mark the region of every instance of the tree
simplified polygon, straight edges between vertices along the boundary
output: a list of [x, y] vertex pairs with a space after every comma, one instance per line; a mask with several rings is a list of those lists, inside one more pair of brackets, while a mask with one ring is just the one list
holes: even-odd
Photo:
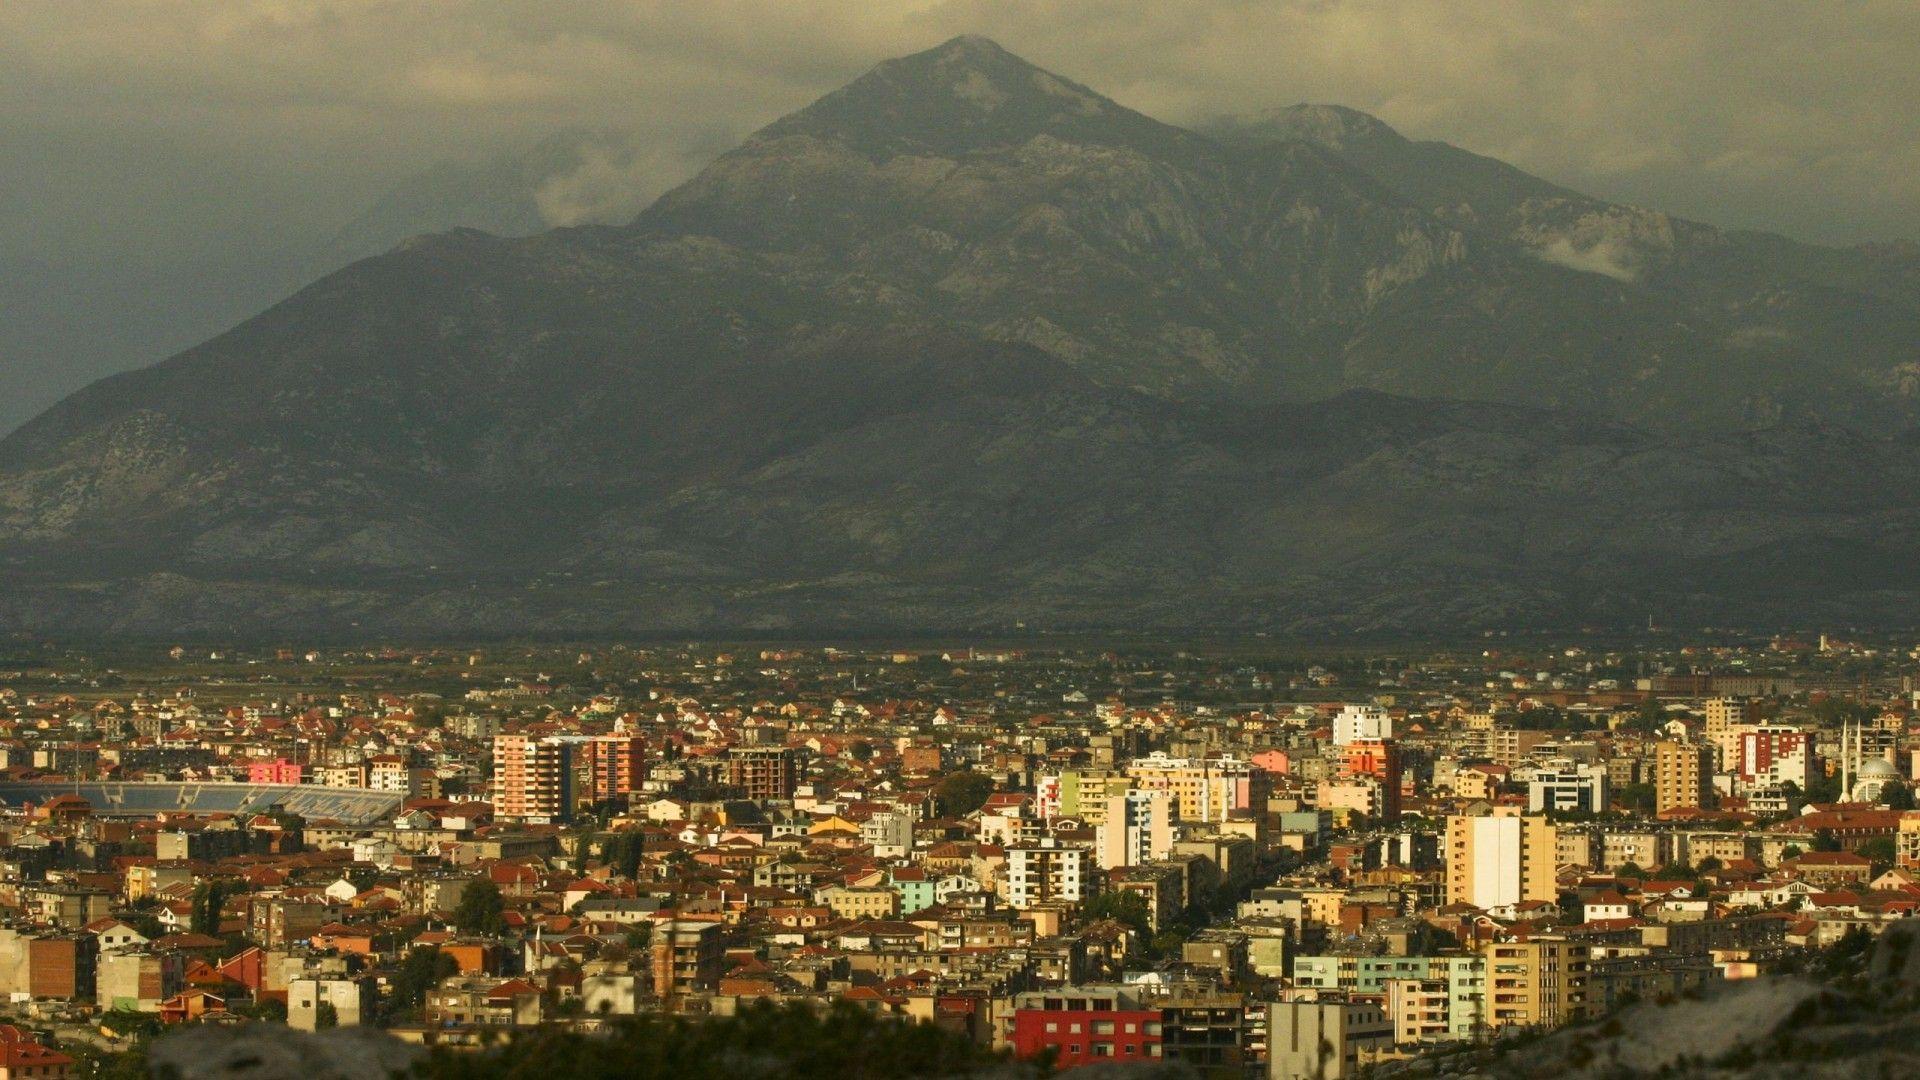
[[190, 926], [192, 932], [212, 937], [220, 937], [220, 925], [226, 894], [226, 885], [220, 881], [202, 882], [195, 890], [192, 899]]
[[865, 763], [871, 760], [875, 753], [874, 748], [871, 743], [865, 740], [861, 740], [853, 743], [849, 750], [850, 756], [858, 762]]
[[1649, 815], [1653, 813], [1657, 805], [1657, 794], [1653, 785], [1648, 783], [1634, 783], [1621, 786], [1618, 796], [1618, 802], [1629, 809], [1640, 813]]
[[1907, 785], [1899, 783], [1889, 783], [1882, 792], [1881, 802], [1890, 810], [1902, 811], [1915, 809], [1913, 792]]
[[630, 879], [636, 876], [644, 855], [644, 838], [638, 830], [629, 830], [617, 833], [610, 837], [604, 849], [607, 863], [617, 875]]
[[454, 923], [462, 932], [486, 935], [499, 934], [504, 928], [504, 903], [499, 887], [490, 880], [478, 879], [465, 885], [453, 916]]
[[1108, 919], [1120, 922], [1132, 929], [1141, 941], [1147, 941], [1151, 935], [1151, 914], [1144, 896], [1137, 892], [1128, 890], [1111, 890], [1097, 894], [1083, 903], [1082, 912], [1089, 921]]
[[1896, 861], [1897, 849], [1893, 837], [1881, 836], [1866, 841], [1860, 844], [1855, 853], [1869, 859], [1878, 867], [1889, 867]]
[[1806, 801], [1814, 803], [1829, 803], [1840, 801], [1841, 795], [1839, 776], [1816, 773], [1810, 777], [1806, 792]]
[[966, 815], [980, 808], [995, 791], [996, 785], [991, 778], [967, 769], [947, 775], [937, 784], [934, 793], [939, 804], [940, 814], [946, 817], [957, 817]]
[[1831, 829], [1817, 829], [1813, 838], [1813, 850], [1817, 852], [1836, 852], [1841, 850], [1841, 844]]
[[315, 1020], [316, 1030], [322, 1030], [336, 1028], [339, 1024], [339, 1016], [336, 1008], [331, 1002], [321, 1001], [317, 1004]]
[[410, 950], [390, 981], [390, 991], [387, 1002], [388, 1020], [400, 1018], [419, 1008], [427, 992], [448, 976], [458, 973], [458, 965], [454, 958], [432, 947], [420, 947]]
[[933, 1076], [981, 1075], [1008, 1071], [1009, 1053], [985, 1048], [967, 1036], [928, 1023], [902, 1023], [845, 1002], [821, 1011], [799, 1004], [780, 1006], [756, 1001], [735, 1015], [694, 1020], [650, 1015], [614, 1019], [604, 1031], [587, 1036], [556, 1025], [517, 1033], [499, 1049], [477, 1053], [438, 1053], [422, 1060], [412, 1074], [425, 1080], [496, 1080], [503, 1077], [566, 1077], [581, 1080], [610, 1080], [639, 1076], [674, 1077], [678, 1080], [731, 1080], [744, 1074], [870, 1080]]

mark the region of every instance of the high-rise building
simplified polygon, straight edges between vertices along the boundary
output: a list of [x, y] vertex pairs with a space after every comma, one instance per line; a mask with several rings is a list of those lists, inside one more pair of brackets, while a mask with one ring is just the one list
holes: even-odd
[[1391, 739], [1363, 739], [1351, 742], [1342, 747], [1342, 774], [1348, 777], [1370, 777], [1379, 782], [1379, 815], [1381, 820], [1390, 822], [1398, 819], [1401, 809], [1401, 763], [1397, 745]]
[[1671, 809], [1705, 807], [1711, 805], [1713, 789], [1711, 783], [1713, 750], [1709, 747], [1664, 740], [1655, 747], [1655, 779], [1656, 813], [1664, 813]]
[[1446, 847], [1448, 904], [1463, 903], [1482, 909], [1509, 907], [1525, 901], [1553, 901], [1557, 894], [1557, 830], [1544, 816], [1503, 812], [1485, 816], [1449, 816]]
[[496, 735], [493, 744], [493, 803], [496, 816], [505, 819], [534, 822], [551, 822], [564, 820], [572, 810], [572, 743], [556, 738], [536, 739], [523, 734]]
[[1487, 1022], [1495, 1027], [1553, 1027], [1579, 1020], [1587, 1015], [1589, 972], [1589, 946], [1561, 939], [1540, 937], [1524, 942], [1489, 944], [1486, 948], [1487, 993], [1489, 1004]]
[[1598, 813], [1606, 810], [1608, 805], [1609, 775], [1607, 767], [1599, 764], [1577, 763], [1564, 758], [1546, 762], [1534, 772], [1528, 782], [1528, 811], [1536, 813], [1547, 811]]
[[1756, 790], [1780, 787], [1791, 781], [1804, 793], [1813, 775], [1813, 746], [1811, 736], [1796, 728], [1777, 725], [1761, 725], [1741, 734], [1734, 770], [1743, 790]]
[[1180, 758], [1157, 752], [1134, 760], [1126, 770], [1135, 788], [1166, 791], [1173, 797], [1173, 810], [1182, 822], [1207, 824], [1264, 812], [1271, 787], [1271, 775], [1249, 761], [1233, 758]]
[[652, 961], [652, 982], [655, 993], [665, 1002], [676, 996], [686, 996], [714, 990], [724, 971], [725, 949], [723, 930], [720, 923], [676, 918], [655, 924], [651, 929]]
[[1083, 848], [1058, 846], [1049, 837], [1033, 845], [1011, 847], [1006, 850], [1007, 865], [1004, 882], [1007, 901], [1014, 909], [1025, 910], [1041, 904], [1056, 902], [1078, 903], [1086, 898], [1091, 871], [1089, 852]]
[[1167, 791], [1135, 790], [1107, 799], [1103, 822], [1096, 829], [1096, 847], [1100, 865], [1106, 869], [1138, 865], [1166, 857], [1173, 844], [1172, 813], [1172, 797]]
[[622, 800], [641, 788], [646, 772], [645, 744], [639, 736], [616, 733], [590, 737], [582, 745], [588, 799], [596, 803]]
[[791, 799], [797, 784], [796, 753], [789, 747], [755, 747], [735, 746], [728, 751], [729, 784], [742, 789], [746, 798], [758, 801]]
[[1491, 756], [1494, 762], [1512, 769], [1525, 764], [1534, 748], [1550, 740], [1550, 734], [1544, 731], [1520, 729], [1507, 726], [1498, 726], [1492, 731]]
[[1703, 706], [1705, 718], [1704, 735], [1706, 744], [1712, 749], [1714, 756], [1712, 771], [1730, 767], [1736, 762], [1742, 737], [1748, 730], [1762, 724], [1761, 703], [1758, 699], [1722, 697], [1707, 700]]
[[1346, 705], [1333, 719], [1333, 742], [1335, 746], [1345, 746], [1355, 742], [1391, 739], [1393, 735], [1391, 718], [1385, 709], [1371, 705]]

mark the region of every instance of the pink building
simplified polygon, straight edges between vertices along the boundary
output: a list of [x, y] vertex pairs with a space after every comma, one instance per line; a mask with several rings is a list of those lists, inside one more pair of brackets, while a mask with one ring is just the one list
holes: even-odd
[[252, 784], [275, 785], [297, 785], [303, 782], [304, 766], [280, 757], [269, 761], [253, 761], [248, 763], [248, 782]]
[[1277, 749], [1268, 749], [1252, 755], [1251, 760], [1254, 765], [1272, 775], [1284, 776], [1290, 773], [1290, 757], [1286, 751]]

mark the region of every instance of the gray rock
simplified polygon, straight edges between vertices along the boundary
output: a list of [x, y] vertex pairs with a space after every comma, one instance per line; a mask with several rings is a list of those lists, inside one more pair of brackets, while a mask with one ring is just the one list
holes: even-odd
[[181, 1080], [383, 1080], [406, 1071], [424, 1052], [372, 1027], [347, 1027], [316, 1033], [301, 1032], [279, 1024], [251, 1024], [237, 1027], [197, 1027], [171, 1034], [156, 1042], [149, 1056], [155, 1076], [177, 1075]]

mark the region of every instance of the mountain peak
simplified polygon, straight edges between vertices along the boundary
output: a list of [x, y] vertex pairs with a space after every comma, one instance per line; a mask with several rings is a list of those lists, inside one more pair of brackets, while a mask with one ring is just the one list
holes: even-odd
[[961, 35], [927, 50], [884, 62], [851, 83], [764, 129], [756, 138], [767, 139], [800, 135], [830, 138], [879, 158], [902, 153], [960, 154], [1000, 146], [1018, 145], [1044, 133], [1069, 141], [1129, 145], [1149, 151], [1204, 143], [1198, 137], [1130, 110], [1080, 84], [1039, 67], [980, 35]]

